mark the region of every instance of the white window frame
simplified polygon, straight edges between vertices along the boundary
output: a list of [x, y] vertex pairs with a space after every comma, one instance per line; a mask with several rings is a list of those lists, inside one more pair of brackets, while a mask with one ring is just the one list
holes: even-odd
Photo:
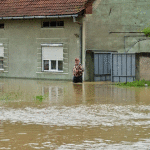
[[[58, 61], [62, 61], [62, 65], [63, 64], [63, 60], [55, 59], [57, 60], [53, 59], [43, 59], [42, 57], [42, 71], [45, 72], [63, 72], [63, 70], [58, 70]], [[56, 47], [54, 46], [58, 47], [56, 46], [61, 47], [62, 47], [62, 46], [61, 42], [60, 44], [41, 44], [41, 47], [46, 47], [44, 46], [51, 47]], [[49, 62], [49, 70], [44, 70], [44, 60], [48, 60]], [[56, 61], [56, 69], [51, 69], [51, 61]], [[63, 69], [63, 68], [62, 67], [62, 69]]]
[[[62, 61], [63, 64], [63, 60], [50, 60], [49, 58], [48, 62], [49, 60], [49, 70], [44, 70], [44, 58], [42, 61], [42, 71], [47, 72], [63, 72], [63, 70], [58, 70], [58, 61]], [[56, 69], [51, 69], [51, 61], [56, 61]], [[47, 60], [46, 58], [45, 60]]]
[[0, 48], [2, 48], [3, 50], [3, 54], [1, 56], [0, 54], [0, 59], [2, 56], [3, 60], [3, 68], [0, 68], [0, 70], [4, 70], [4, 53], [4, 48], [2, 43], [0, 43]]

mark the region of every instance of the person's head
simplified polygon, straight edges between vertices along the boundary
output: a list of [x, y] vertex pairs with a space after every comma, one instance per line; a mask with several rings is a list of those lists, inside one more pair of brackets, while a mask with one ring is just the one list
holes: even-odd
[[75, 58], [75, 64], [78, 65], [79, 65], [80, 60], [78, 59], [80, 58]]

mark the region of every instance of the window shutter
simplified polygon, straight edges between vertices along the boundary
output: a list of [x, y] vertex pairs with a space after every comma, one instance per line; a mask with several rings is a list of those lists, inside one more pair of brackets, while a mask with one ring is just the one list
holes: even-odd
[[0, 47], [0, 57], [4, 57], [4, 47]]
[[42, 59], [45, 60], [63, 60], [63, 47], [42, 47]]

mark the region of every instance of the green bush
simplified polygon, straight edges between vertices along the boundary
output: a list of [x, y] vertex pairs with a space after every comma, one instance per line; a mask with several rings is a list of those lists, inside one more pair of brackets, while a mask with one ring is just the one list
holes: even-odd
[[148, 27], [142, 30], [142, 33], [143, 31], [145, 35], [149, 37], [150, 37], [150, 27]]
[[145, 81], [144, 79], [142, 80], [136, 80], [132, 82], [121, 82], [123, 83], [119, 82], [121, 83], [116, 83], [116, 85], [123, 86], [137, 87], [141, 86], [141, 87], [145, 86], [146, 83], [149, 87], [150, 85], [150, 81]]

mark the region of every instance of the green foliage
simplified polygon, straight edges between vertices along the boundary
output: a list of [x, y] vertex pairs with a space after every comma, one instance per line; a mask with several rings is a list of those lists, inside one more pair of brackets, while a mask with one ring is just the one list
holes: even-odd
[[137, 87], [141, 87], [145, 86], [146, 83], [149, 87], [150, 85], [150, 81], [145, 81], [144, 79], [142, 80], [136, 80], [132, 82], [121, 82], [123, 83], [119, 82], [121, 83], [116, 83], [116, 85], [123, 86]]
[[149, 37], [150, 37], [150, 27], [148, 27], [142, 30], [142, 33], [143, 31], [145, 35]]
[[22, 96], [22, 92], [18, 91], [19, 92], [11, 92], [5, 93], [1, 95], [0, 96], [0, 100], [17, 100], [21, 98]]
[[40, 96], [36, 96], [36, 100], [40, 101], [41, 103], [43, 99], [43, 96], [41, 94]]

